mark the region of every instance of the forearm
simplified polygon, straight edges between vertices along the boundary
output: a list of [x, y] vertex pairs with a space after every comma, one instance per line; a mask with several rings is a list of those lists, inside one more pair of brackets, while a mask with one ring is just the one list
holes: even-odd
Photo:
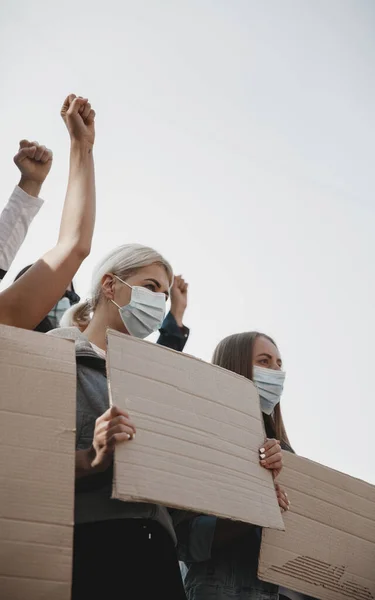
[[22, 176], [18, 185], [18, 187], [22, 189], [24, 192], [30, 196], [34, 197], [38, 197], [41, 191], [42, 185], [41, 183], [26, 178]]
[[79, 143], [73, 141], [71, 146], [69, 178], [66, 196], [61, 222], [59, 237], [59, 243], [74, 248], [85, 256], [89, 255], [91, 244], [95, 219], [95, 180], [93, 150], [92, 146], [86, 143]]
[[179, 328], [181, 328], [184, 326], [183, 323], [183, 319], [185, 310], [181, 311], [176, 309], [172, 306], [170, 311], [174, 318]]
[[179, 327], [174, 315], [171, 311], [167, 316], [164, 321], [160, 330], [160, 335], [157, 341], [157, 343], [163, 346], [171, 348], [177, 351], [182, 352], [189, 336], [189, 329], [185, 327]]
[[20, 185], [15, 188], [7, 204], [1, 214], [0, 219], [0, 269], [4, 272], [8, 271], [15, 257], [25, 238], [31, 224], [43, 204], [43, 200], [37, 197], [40, 191], [41, 185], [20, 180]]

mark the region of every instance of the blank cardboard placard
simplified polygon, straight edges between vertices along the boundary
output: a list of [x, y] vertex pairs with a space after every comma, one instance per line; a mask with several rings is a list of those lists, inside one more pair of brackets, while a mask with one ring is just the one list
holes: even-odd
[[151, 502], [256, 524], [268, 527], [283, 528], [283, 522], [277, 502], [271, 474], [260, 466], [258, 449], [265, 442], [257, 391], [249, 380], [189, 356], [109, 330], [108, 337], [107, 366], [111, 403], [128, 410], [137, 428], [137, 435], [133, 441], [116, 447], [113, 497], [122, 500]]
[[0, 598], [8, 600], [70, 600], [71, 589], [72, 547], [74, 512], [74, 488], [76, 380], [74, 343], [41, 334], [0, 325], [0, 575]]
[[291, 502], [291, 510], [284, 516], [286, 532], [263, 531], [258, 575], [262, 579], [311, 596], [319, 600], [375, 600], [375, 487], [369, 484], [306, 459], [284, 452], [284, 466], [280, 479]]

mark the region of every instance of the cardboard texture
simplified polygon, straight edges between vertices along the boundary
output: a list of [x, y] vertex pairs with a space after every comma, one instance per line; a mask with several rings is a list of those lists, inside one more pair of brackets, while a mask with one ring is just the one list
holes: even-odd
[[41, 334], [0, 325], [0, 576], [0, 598], [6, 600], [70, 600], [71, 582], [74, 494], [76, 376], [74, 343]]
[[136, 439], [116, 447], [113, 497], [121, 500], [151, 502], [256, 524], [266, 527], [283, 528], [283, 522], [276, 498], [271, 474], [260, 466], [258, 450], [264, 442], [265, 437], [256, 389], [250, 381], [233, 373], [178, 352], [112, 331], [108, 331], [107, 364], [111, 403], [128, 410], [137, 428]]
[[262, 579], [311, 596], [319, 600], [373, 600], [375, 596], [375, 486], [366, 483], [303, 458], [284, 452], [284, 467], [279, 480], [289, 495], [291, 510], [284, 516], [286, 532], [264, 531], [261, 548], [258, 576]]

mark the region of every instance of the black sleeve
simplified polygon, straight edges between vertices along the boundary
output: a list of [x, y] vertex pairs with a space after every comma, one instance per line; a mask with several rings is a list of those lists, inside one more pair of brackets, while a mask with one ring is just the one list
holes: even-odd
[[160, 330], [160, 335], [157, 343], [161, 345], [172, 349], [178, 351], [182, 352], [185, 346], [189, 336], [190, 332], [188, 328], [184, 326], [181, 329], [178, 325], [172, 313], [169, 313], [165, 319]]

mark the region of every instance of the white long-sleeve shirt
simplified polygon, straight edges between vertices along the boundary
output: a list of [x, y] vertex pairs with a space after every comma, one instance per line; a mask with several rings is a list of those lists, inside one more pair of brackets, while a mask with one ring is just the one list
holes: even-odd
[[25, 192], [18, 186], [16, 186], [0, 216], [0, 281], [9, 269], [13, 261], [25, 238], [29, 228], [33, 220], [39, 211], [43, 204], [43, 199], [31, 196]]

